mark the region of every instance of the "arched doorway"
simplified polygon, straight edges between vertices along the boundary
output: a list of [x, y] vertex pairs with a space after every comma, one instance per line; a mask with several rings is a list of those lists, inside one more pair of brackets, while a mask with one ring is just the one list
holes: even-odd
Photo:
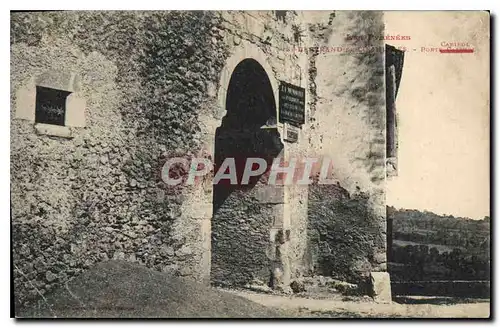
[[284, 149], [276, 125], [276, 102], [269, 78], [263, 67], [254, 59], [248, 58], [241, 61], [233, 70], [227, 90], [225, 106], [226, 113], [215, 135], [215, 173], [227, 158], [234, 158], [237, 180], [237, 184], [231, 184], [227, 178], [214, 185], [213, 202], [213, 214], [211, 226], [211, 280], [213, 284], [227, 286], [243, 286], [257, 282], [272, 285], [274, 269], [279, 261], [274, 242], [271, 237], [271, 231], [276, 222], [277, 216], [282, 215], [283, 198], [282, 186], [268, 186], [265, 182], [266, 173], [250, 179], [248, 184], [240, 183], [247, 158], [256, 157], [265, 159], [269, 169], [272, 162]]

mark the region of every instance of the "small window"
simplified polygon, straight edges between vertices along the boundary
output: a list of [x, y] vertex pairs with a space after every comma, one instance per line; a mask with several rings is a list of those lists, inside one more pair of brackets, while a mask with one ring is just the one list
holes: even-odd
[[36, 86], [36, 97], [35, 120], [36, 123], [40, 123], [63, 126], [65, 125], [66, 109], [66, 99], [72, 92], [65, 91], [44, 87]]

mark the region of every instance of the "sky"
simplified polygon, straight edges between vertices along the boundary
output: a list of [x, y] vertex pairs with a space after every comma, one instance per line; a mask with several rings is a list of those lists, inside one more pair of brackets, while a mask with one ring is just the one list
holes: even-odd
[[[386, 41], [390, 45], [406, 47], [405, 59], [400, 87], [396, 102], [399, 146], [398, 153], [398, 177], [388, 178], [387, 203], [398, 208], [426, 210], [436, 213], [480, 219], [489, 214], [489, 123], [489, 16], [484, 12], [389, 12], [385, 12], [386, 35], [410, 36], [412, 40]], [[469, 43], [465, 47], [474, 48], [474, 53], [439, 53], [438, 48], [446, 47], [453, 42]]]

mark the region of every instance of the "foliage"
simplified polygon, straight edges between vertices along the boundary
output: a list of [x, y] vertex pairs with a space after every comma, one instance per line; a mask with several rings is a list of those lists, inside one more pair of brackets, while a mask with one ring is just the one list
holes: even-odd
[[[401, 246], [393, 243], [390, 256], [392, 264], [389, 268], [392, 277], [397, 280], [490, 280], [490, 225], [489, 220], [475, 220], [439, 215], [426, 211], [422, 212], [417, 210], [397, 210], [392, 207], [388, 207], [387, 212], [388, 218], [393, 224], [393, 239], [413, 242], [419, 244]], [[439, 251], [435, 245], [447, 245], [453, 249], [450, 251]]]

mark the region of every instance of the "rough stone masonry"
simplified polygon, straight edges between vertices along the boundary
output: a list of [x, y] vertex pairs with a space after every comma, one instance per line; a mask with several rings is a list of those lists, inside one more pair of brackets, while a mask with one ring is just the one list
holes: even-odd
[[[216, 285], [239, 286], [259, 284], [286, 291], [294, 280], [319, 274], [355, 283], [369, 279], [371, 272], [386, 272], [386, 229], [385, 206], [386, 117], [384, 51], [340, 51], [337, 46], [383, 49], [382, 38], [355, 39], [348, 35], [384, 35], [382, 12], [321, 11], [317, 12], [276, 11], [184, 12], [87, 12], [69, 12], [11, 13], [11, 208], [15, 299], [17, 305], [26, 305], [64, 283], [93, 264], [110, 259], [120, 259]], [[332, 157], [334, 185], [269, 186], [256, 179], [251, 186], [228, 187], [204, 183], [170, 189], [161, 178], [162, 165], [172, 156], [205, 156], [217, 163], [231, 155], [238, 159], [256, 155], [271, 160], [279, 156], [285, 159], [324, 156]], [[299, 126], [297, 142], [285, 141], [284, 125], [279, 119], [279, 86], [282, 81], [305, 89], [305, 122]]]

